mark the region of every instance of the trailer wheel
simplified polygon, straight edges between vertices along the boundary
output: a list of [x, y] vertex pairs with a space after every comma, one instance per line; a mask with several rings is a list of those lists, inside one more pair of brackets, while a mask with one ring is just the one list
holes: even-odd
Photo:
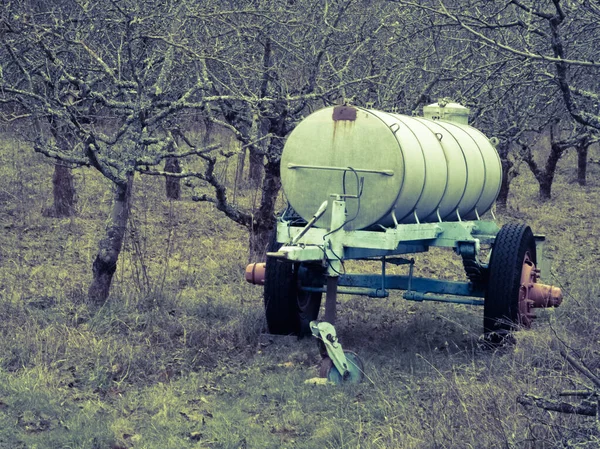
[[267, 257], [266, 266], [264, 292], [264, 302], [267, 325], [270, 333], [281, 335], [297, 335], [302, 336], [310, 334], [309, 322], [317, 319], [321, 303], [321, 293], [305, 292], [300, 289], [298, 272], [306, 267], [297, 263], [292, 263], [271, 257]]
[[322, 359], [319, 371], [319, 376], [326, 379], [335, 384], [350, 383], [352, 384], [361, 382], [364, 377], [364, 367], [362, 361], [355, 352], [344, 350], [344, 353], [346, 357], [348, 369], [348, 374], [345, 379], [335, 366], [330, 358], [326, 357]]
[[508, 224], [503, 226], [497, 235], [492, 250], [489, 268], [489, 278], [484, 305], [484, 332], [486, 340], [492, 343], [501, 343], [505, 339], [509, 332], [519, 327], [529, 327], [533, 316], [530, 312], [532, 302], [527, 297], [527, 289], [522, 284], [523, 273], [529, 273], [535, 269], [536, 259], [536, 249], [534, 236], [529, 226], [522, 224]]

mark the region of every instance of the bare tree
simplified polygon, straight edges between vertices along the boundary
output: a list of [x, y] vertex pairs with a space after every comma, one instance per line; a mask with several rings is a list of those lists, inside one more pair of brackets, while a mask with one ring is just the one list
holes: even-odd
[[[179, 153], [170, 151], [174, 139], [163, 132], [162, 122], [185, 108], [203, 108], [206, 101], [203, 80], [182, 74], [178, 79], [173, 79], [180, 65], [193, 58], [179, 46], [178, 39], [184, 39], [187, 23], [181, 19], [181, 11], [188, 3], [139, 1], [85, 3], [63, 0], [41, 11], [23, 3], [8, 3], [2, 11], [0, 98], [13, 112], [11, 117], [27, 117], [34, 126], [34, 134], [29, 136], [36, 151], [64, 163], [93, 167], [114, 184], [114, 197], [112, 209], [93, 266], [93, 279], [88, 295], [95, 304], [102, 304], [106, 300], [121, 248], [129, 214], [133, 187], [134, 171], [157, 165], [169, 157], [181, 157], [210, 152], [217, 147], [187, 149]], [[68, 147], [60, 143], [63, 136], [72, 136], [79, 144]], [[82, 120], [93, 109], [102, 114], [102, 120]], [[61, 132], [52, 134], [50, 123]]]
[[448, 0], [429, 2], [420, 2], [397, 0], [396, 3], [427, 11], [431, 14], [443, 17], [458, 28], [463, 30], [486, 48], [538, 64], [537, 71], [558, 87], [566, 108], [574, 120], [581, 125], [600, 128], [600, 117], [597, 105], [599, 98], [600, 86], [597, 75], [600, 68], [598, 45], [600, 41], [600, 8], [592, 2], [556, 0], [541, 3], [533, 0], [513, 0], [505, 2], [455, 2]]
[[[579, 152], [581, 148], [587, 148], [593, 143], [597, 141], [586, 128], [567, 126], [558, 119], [554, 119], [547, 125], [534, 132], [534, 138], [524, 137], [518, 140], [521, 147], [521, 156], [531, 170], [539, 184], [539, 196], [542, 201], [550, 200], [552, 188], [558, 162], [568, 149], [574, 148]], [[538, 161], [543, 157], [545, 158], [541, 165]], [[532, 150], [537, 146], [537, 151]]]
[[[28, 5], [11, 3], [2, 11], [0, 100], [20, 117], [26, 116], [36, 124], [35, 150], [60, 161], [93, 167], [114, 183], [115, 195], [113, 210], [104, 238], [100, 242], [91, 297], [104, 302], [110, 282], [117, 261], [129, 208], [134, 172], [165, 176], [175, 186], [181, 178], [192, 177], [211, 187], [197, 196], [197, 200], [210, 201], [230, 218], [250, 229], [250, 257], [261, 258], [275, 223], [275, 205], [280, 186], [280, 158], [285, 137], [302, 117], [317, 107], [342, 100], [409, 113], [438, 96], [449, 96], [469, 104], [489, 135], [498, 135], [507, 155], [523, 127], [523, 121], [544, 111], [540, 94], [525, 114], [514, 119], [508, 115], [522, 107], [506, 100], [511, 95], [527, 96], [523, 93], [535, 86], [538, 92], [549, 86], [559, 92], [555, 77], [546, 70], [532, 70], [535, 63], [546, 69], [562, 62], [520, 54], [488, 40], [488, 34], [518, 30], [505, 41], [515, 46], [522, 41], [539, 47], [538, 22], [505, 26], [504, 22], [528, 12], [512, 4], [500, 11], [487, 3], [475, 2], [459, 14], [438, 2], [371, 1], [368, 8], [357, 0], [297, 0], [286, 5], [260, 0], [158, 2], [154, 0], [100, 1], [96, 3], [63, 0], [49, 4], [42, 14]], [[219, 160], [236, 155], [236, 151], [218, 151], [203, 138], [196, 140], [184, 125], [173, 131], [170, 123], [180, 123], [180, 112], [193, 108], [209, 123], [228, 129], [251, 156], [260, 186], [260, 202], [255, 210], [243, 209], [230, 201], [225, 183], [214, 172]], [[203, 169], [193, 172], [178, 167], [177, 160], [194, 154], [203, 162]], [[76, 144], [66, 149], [51, 132], [48, 123], [60, 124], [61, 134], [74, 136]], [[92, 110], [97, 118], [86, 121]], [[484, 116], [497, 118], [485, 122]], [[165, 169], [156, 168], [167, 161]]]

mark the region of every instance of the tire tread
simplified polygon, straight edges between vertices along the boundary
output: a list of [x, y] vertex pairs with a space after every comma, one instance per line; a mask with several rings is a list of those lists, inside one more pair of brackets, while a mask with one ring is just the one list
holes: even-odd
[[520, 284], [520, 280], [525, 253], [529, 251], [534, 263], [536, 262], [535, 241], [531, 228], [524, 224], [510, 223], [502, 227], [496, 238], [492, 251], [489, 267], [490, 273], [484, 305], [484, 333], [513, 330], [518, 321], [518, 300]]

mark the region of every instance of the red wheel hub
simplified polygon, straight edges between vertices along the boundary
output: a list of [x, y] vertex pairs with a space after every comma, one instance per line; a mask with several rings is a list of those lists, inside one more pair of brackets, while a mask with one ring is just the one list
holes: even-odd
[[535, 316], [532, 312], [532, 308], [539, 308], [556, 307], [560, 305], [563, 297], [561, 289], [553, 286], [537, 283], [540, 273], [533, 262], [530, 253], [526, 252], [523, 263], [521, 274], [518, 305], [518, 321], [521, 326], [529, 328]]

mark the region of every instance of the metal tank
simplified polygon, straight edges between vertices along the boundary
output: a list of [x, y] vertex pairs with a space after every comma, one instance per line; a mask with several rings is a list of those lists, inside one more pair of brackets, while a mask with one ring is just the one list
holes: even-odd
[[[454, 107], [448, 116], [452, 121], [413, 117], [351, 106], [337, 106], [319, 110], [305, 118], [288, 137], [281, 159], [281, 176], [283, 188], [289, 202], [303, 219], [309, 220], [322, 203], [333, 193], [342, 192], [359, 197], [347, 201], [346, 206], [349, 219], [345, 226], [346, 230], [366, 229], [376, 225], [389, 226], [398, 223], [418, 223], [477, 219], [491, 208], [499, 192], [502, 174], [501, 162], [495, 148], [481, 132], [466, 124], [465, 111]], [[315, 226], [329, 228], [329, 219], [325, 215]], [[430, 105], [432, 114], [444, 107]]]

